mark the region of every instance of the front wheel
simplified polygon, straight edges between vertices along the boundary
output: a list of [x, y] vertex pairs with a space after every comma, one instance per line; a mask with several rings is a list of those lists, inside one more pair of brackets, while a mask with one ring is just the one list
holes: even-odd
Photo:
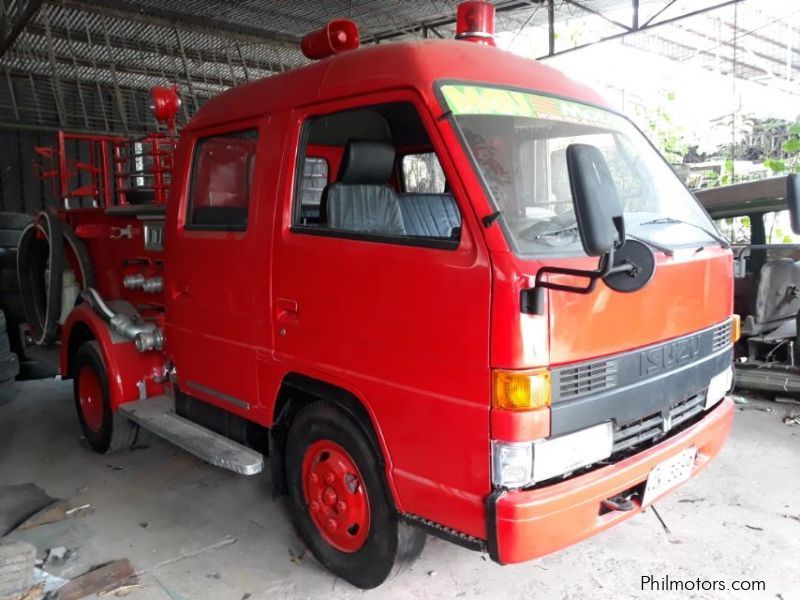
[[85, 438], [93, 450], [102, 454], [119, 452], [130, 448], [136, 438], [137, 426], [118, 413], [114, 413], [111, 408], [107, 372], [97, 342], [89, 341], [80, 346], [74, 358], [74, 394], [77, 412]]
[[293, 422], [288, 435], [286, 455], [286, 467], [292, 518], [314, 556], [331, 572], [363, 590], [377, 587], [392, 573], [411, 563], [422, 551], [425, 541], [424, 532], [401, 521], [393, 505], [373, 447], [359, 426], [345, 413], [329, 403], [317, 402], [302, 410]]

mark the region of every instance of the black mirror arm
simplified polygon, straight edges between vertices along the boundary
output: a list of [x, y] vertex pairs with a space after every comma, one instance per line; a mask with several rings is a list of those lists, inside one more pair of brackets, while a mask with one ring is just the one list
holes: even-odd
[[[574, 269], [552, 266], [541, 267], [536, 274], [534, 287], [522, 289], [521, 294], [520, 304], [522, 313], [540, 315], [544, 314], [544, 289], [573, 293], [588, 294], [594, 291], [598, 280], [605, 278], [612, 273], [629, 272], [637, 268], [632, 264], [627, 262], [613, 267], [614, 250], [612, 249], [601, 257], [597, 270]], [[586, 286], [575, 286], [557, 283], [545, 280], [544, 275], [554, 274], [583, 277], [589, 280]]]

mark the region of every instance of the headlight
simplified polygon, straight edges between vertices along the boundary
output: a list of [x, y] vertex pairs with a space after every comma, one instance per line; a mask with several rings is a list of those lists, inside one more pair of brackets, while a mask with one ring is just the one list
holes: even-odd
[[497, 486], [512, 488], [519, 488], [531, 483], [533, 464], [533, 448], [530, 442], [508, 442], [492, 441], [492, 483]]
[[607, 458], [611, 455], [613, 443], [613, 427], [610, 421], [566, 435], [533, 443], [492, 441], [492, 481], [494, 485], [509, 488], [518, 488], [533, 484], [574, 470]]
[[707, 410], [719, 402], [724, 396], [733, 386], [733, 365], [727, 367], [724, 371], [711, 378], [709, 386], [706, 394], [705, 409]]
[[609, 457], [612, 451], [613, 443], [613, 427], [610, 421], [569, 434], [535, 443], [533, 447], [533, 482], [539, 482], [599, 461]]

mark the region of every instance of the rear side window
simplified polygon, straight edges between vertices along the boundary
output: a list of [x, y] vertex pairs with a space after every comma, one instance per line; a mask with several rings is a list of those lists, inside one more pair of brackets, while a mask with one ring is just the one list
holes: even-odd
[[308, 155], [303, 163], [303, 173], [300, 183], [300, 202], [303, 208], [317, 207], [315, 212], [319, 212], [319, 204], [322, 197], [322, 192], [328, 184], [328, 161], [323, 158], [315, 158]]
[[402, 161], [402, 168], [404, 191], [411, 193], [420, 193], [441, 194], [445, 192], [446, 184], [445, 176], [435, 153], [429, 151], [428, 153], [412, 154], [404, 155]]
[[256, 128], [241, 131], [210, 136], [198, 140], [195, 147], [186, 227], [190, 229], [231, 230], [246, 230], [251, 199], [258, 134]]

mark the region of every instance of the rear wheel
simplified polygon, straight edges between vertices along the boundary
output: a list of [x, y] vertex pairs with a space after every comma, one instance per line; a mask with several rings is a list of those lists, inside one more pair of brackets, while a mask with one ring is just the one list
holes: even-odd
[[74, 393], [77, 412], [85, 438], [94, 451], [101, 453], [113, 453], [131, 448], [136, 436], [137, 427], [122, 415], [111, 410], [107, 373], [97, 343], [93, 340], [80, 345], [74, 359]]
[[317, 402], [303, 409], [294, 420], [289, 432], [286, 453], [286, 467], [292, 517], [301, 534], [314, 555], [327, 569], [359, 588], [367, 589], [377, 587], [394, 571], [398, 571], [412, 562], [423, 550], [426, 533], [401, 521], [394, 507], [373, 446], [355, 421], [335, 406], [324, 402]]

